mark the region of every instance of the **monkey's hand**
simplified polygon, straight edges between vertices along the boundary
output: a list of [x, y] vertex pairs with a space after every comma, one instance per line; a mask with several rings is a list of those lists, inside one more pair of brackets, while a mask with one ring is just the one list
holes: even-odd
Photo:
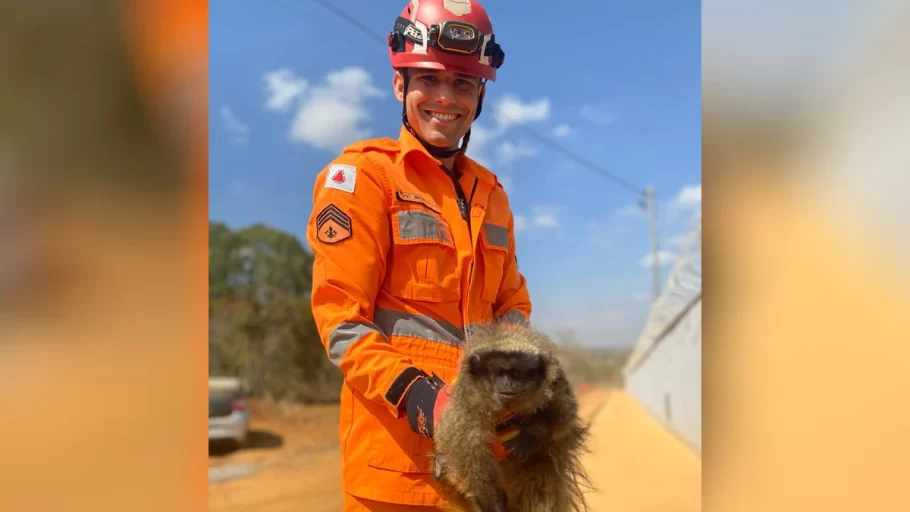
[[509, 457], [515, 446], [516, 441], [520, 438], [521, 431], [517, 428], [518, 425], [514, 415], [507, 410], [497, 421], [494, 426], [495, 432], [495, 436], [491, 444], [492, 451], [495, 458], [500, 461]]
[[501, 445], [501, 449], [494, 445], [494, 453], [499, 461], [507, 458], [511, 461], [521, 463], [538, 451], [547, 434], [547, 425], [541, 421], [535, 421], [535, 417], [513, 417], [497, 425], [496, 431], [497, 439]]

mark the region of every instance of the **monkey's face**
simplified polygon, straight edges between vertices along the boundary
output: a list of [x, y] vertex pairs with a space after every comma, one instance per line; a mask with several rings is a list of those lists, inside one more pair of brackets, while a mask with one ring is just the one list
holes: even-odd
[[544, 385], [546, 374], [546, 361], [543, 356], [525, 352], [492, 351], [472, 354], [468, 362], [468, 370], [478, 384], [505, 408], [516, 409], [521, 409], [523, 402], [532, 401]]

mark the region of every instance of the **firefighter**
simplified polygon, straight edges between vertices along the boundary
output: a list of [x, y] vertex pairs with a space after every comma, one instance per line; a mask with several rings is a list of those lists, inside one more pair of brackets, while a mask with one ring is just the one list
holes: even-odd
[[[525, 280], [517, 266], [513, 219], [506, 193], [494, 174], [465, 155], [472, 123], [480, 114], [487, 81], [494, 81], [504, 58], [485, 8], [477, 0], [412, 0], [402, 11], [388, 37], [394, 92], [403, 106], [399, 139], [377, 138], [350, 144], [316, 176], [313, 207], [306, 236], [314, 254], [312, 301], [314, 316], [329, 358], [344, 373], [339, 428], [346, 510], [432, 511], [444, 504], [433, 484], [427, 454], [431, 451], [435, 420], [445, 407], [444, 385], [456, 376], [462, 344], [473, 325], [498, 320], [527, 326], [532, 310]], [[505, 457], [517, 431], [513, 428], [490, 448]]]

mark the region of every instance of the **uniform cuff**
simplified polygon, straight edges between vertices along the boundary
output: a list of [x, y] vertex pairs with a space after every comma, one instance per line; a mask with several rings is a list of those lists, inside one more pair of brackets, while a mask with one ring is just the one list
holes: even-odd
[[426, 437], [432, 439], [434, 435], [435, 419], [435, 408], [440, 390], [445, 383], [437, 375], [428, 376], [424, 376], [416, 380], [410, 387], [407, 393], [406, 404], [406, 412], [410, 426], [413, 431]]

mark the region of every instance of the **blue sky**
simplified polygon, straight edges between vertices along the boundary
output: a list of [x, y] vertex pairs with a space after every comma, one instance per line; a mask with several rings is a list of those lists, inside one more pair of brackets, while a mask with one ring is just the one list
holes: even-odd
[[[650, 250], [647, 218], [635, 208], [637, 196], [530, 138], [517, 124], [522, 124], [638, 186], [653, 185], [657, 192], [664, 280], [684, 234], [701, 208], [701, 13], [698, 1], [555, 3], [530, 0], [523, 2], [487, 1], [487, 9], [507, 58], [496, 83], [489, 83], [483, 113], [474, 127], [469, 154], [483, 162], [505, 182], [516, 219], [522, 229], [516, 234], [520, 267], [527, 278], [534, 308], [532, 322], [548, 329], [573, 328], [584, 343], [594, 345], [626, 345], [634, 343], [647, 316], [651, 286], [650, 268], [642, 263]], [[365, 137], [398, 136], [401, 106], [392, 94], [392, 73], [384, 46], [310, 0], [221, 0], [210, 5], [210, 218], [238, 228], [259, 221], [296, 234], [303, 242], [315, 176], [347, 143]], [[335, 0], [340, 7], [379, 34], [386, 34], [405, 4], [402, 0]]]

